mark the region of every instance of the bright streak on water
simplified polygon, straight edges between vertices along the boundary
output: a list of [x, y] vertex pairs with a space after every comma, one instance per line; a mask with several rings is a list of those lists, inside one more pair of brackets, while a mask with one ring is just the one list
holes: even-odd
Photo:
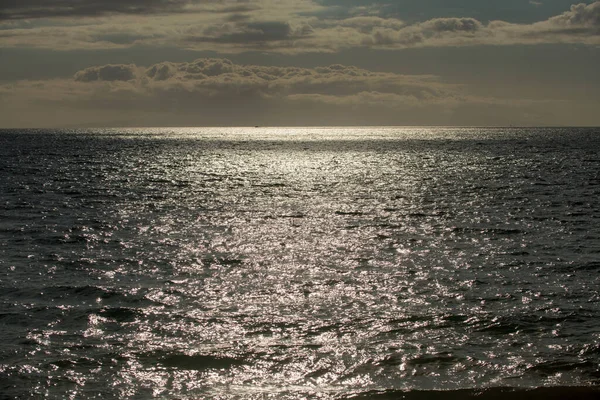
[[244, 398], [321, 396], [327, 398], [381, 390], [450, 390], [501, 387], [593, 386], [599, 381], [600, 297], [600, 224], [600, 140], [596, 129], [370, 128], [176, 128], [63, 131], [0, 131], [0, 326], [0, 391], [10, 397], [87, 398]]

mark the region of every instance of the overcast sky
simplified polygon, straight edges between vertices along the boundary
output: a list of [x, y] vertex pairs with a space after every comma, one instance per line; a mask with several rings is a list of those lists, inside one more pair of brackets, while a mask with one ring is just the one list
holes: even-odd
[[600, 125], [600, 0], [573, 4], [572, 0], [217, 0], [0, 0], [0, 127], [306, 125]]

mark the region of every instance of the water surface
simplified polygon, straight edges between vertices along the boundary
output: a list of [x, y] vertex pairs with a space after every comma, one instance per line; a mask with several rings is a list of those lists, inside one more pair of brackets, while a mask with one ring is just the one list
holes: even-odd
[[[474, 396], [491, 387], [490, 397], [541, 397], [559, 393], [593, 397], [600, 379], [600, 134], [597, 129], [469, 128], [180, 128], [176, 129], [47, 130], [0, 130], [0, 393], [7, 398], [115, 398], [126, 399], [269, 398], [395, 398], [401, 396]], [[536, 389], [532, 392], [510, 392], [507, 388]]]

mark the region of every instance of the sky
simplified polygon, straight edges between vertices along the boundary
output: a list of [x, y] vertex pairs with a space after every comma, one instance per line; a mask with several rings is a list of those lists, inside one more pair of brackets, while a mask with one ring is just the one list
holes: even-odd
[[525, 126], [600, 126], [600, 1], [544, 0], [169, 0], [0, 0], [0, 128], [100, 127], [105, 126], [255, 126], [390, 125]]

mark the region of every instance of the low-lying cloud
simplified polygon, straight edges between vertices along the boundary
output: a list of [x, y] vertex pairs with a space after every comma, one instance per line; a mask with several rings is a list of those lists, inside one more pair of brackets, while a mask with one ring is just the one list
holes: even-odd
[[[4, 121], [14, 121], [12, 125], [25, 125], [33, 119], [46, 126], [60, 125], [60, 121], [81, 125], [120, 125], [124, 126], [177, 125], [349, 125], [360, 124], [383, 125], [442, 124], [497, 124], [509, 114], [527, 112], [532, 115], [531, 109], [548, 102], [522, 99], [500, 99], [471, 95], [467, 87], [441, 81], [438, 77], [425, 75], [405, 75], [377, 72], [340, 64], [314, 68], [282, 67], [236, 64], [227, 59], [206, 58], [184, 63], [163, 62], [146, 67], [130, 64], [119, 64], [90, 67], [77, 72], [72, 78], [41, 81], [24, 81], [0, 86], [0, 99], [8, 105], [0, 114]], [[51, 112], [57, 123], [48, 122], [47, 115]]]
[[202, 100], [211, 97], [231, 97], [231, 101], [239, 101], [245, 97], [291, 99], [301, 96], [321, 95], [352, 98], [357, 94], [371, 93], [375, 96], [389, 94], [400, 95], [411, 98], [415, 106], [422, 102], [442, 102], [450, 98], [455, 98], [459, 90], [458, 86], [440, 82], [436, 77], [375, 72], [339, 64], [310, 69], [306, 68], [247, 65], [238, 65], [227, 59], [214, 59], [208, 58], [186, 63], [163, 62], [144, 68], [133, 65], [108, 65], [92, 67], [77, 72], [74, 77], [74, 82], [103, 84], [108, 85], [115, 82], [125, 83], [137, 92], [144, 92], [149, 96], [159, 93], [178, 91], [198, 94]]
[[135, 73], [136, 67], [133, 65], [106, 65], [104, 66], [88, 68], [82, 71], [76, 72], [74, 79], [80, 82], [105, 81], [126, 81], [133, 80], [136, 74]]

